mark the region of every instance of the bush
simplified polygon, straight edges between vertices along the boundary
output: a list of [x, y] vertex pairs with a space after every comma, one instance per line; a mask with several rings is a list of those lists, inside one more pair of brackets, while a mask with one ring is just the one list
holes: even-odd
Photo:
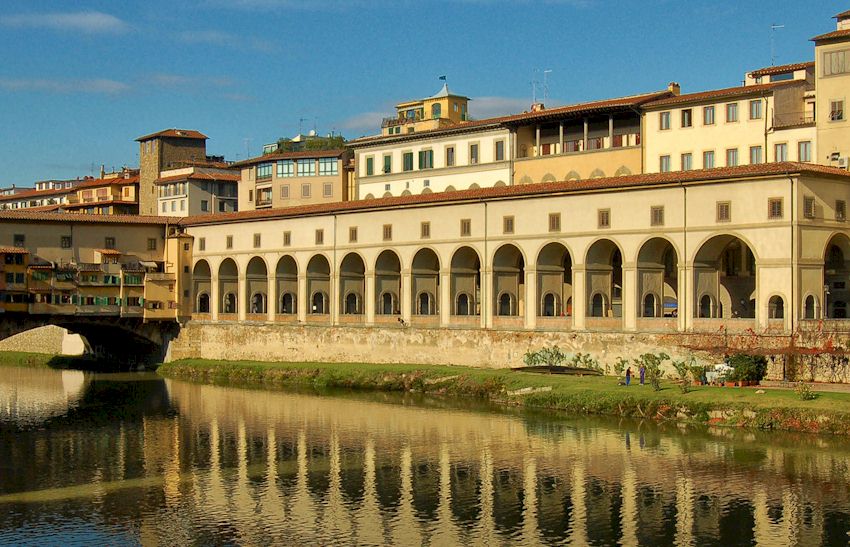
[[[688, 393], [690, 390], [690, 377], [694, 368], [699, 368], [692, 365], [696, 360], [692, 357], [688, 360], [675, 360], [671, 362], [678, 375], [679, 379], [679, 386], [682, 393]], [[694, 378], [698, 379], [698, 377], [694, 375]]]
[[618, 378], [622, 377], [626, 368], [628, 365], [629, 361], [620, 356], [617, 359], [614, 365], [614, 370]]
[[817, 394], [811, 390], [810, 386], [802, 382], [798, 382], [795, 388], [795, 392], [801, 400], [812, 400], [817, 398]]
[[665, 373], [660, 367], [662, 362], [669, 359], [669, 355], [662, 352], [657, 354], [651, 353], [642, 354], [639, 359], [635, 359], [634, 361], [638, 367], [642, 364], [644, 365], [646, 372], [646, 377], [655, 391], [661, 391], [661, 379]]
[[757, 382], [762, 380], [767, 372], [767, 359], [763, 356], [754, 356], [743, 354], [736, 354], [729, 359], [729, 365], [734, 369], [730, 376], [730, 381], [753, 381]]
[[572, 366], [578, 368], [582, 368], [599, 372], [603, 370], [596, 359], [592, 358], [590, 354], [585, 354], [578, 352], [572, 359]]
[[526, 366], [534, 366], [545, 365], [551, 367], [559, 366], [567, 359], [567, 355], [557, 346], [552, 346], [554, 347], [543, 348], [537, 351], [529, 351], [525, 354], [523, 359]]

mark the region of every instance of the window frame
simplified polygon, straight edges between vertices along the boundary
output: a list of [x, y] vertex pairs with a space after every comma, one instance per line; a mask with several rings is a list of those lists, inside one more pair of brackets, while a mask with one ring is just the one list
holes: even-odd
[[659, 113], [659, 131], [666, 131], [671, 129], [671, 111], [663, 111]]
[[784, 201], [782, 197], [769, 197], [768, 200], [768, 220], [780, 220], [784, 218]]
[[[738, 102], [730, 102], [725, 104], [726, 123], [738, 123], [740, 119], [738, 108], [739, 104]], [[734, 114], [733, 116], [730, 116], [730, 112]]]
[[660, 226], [664, 226], [664, 206], [662, 205], [650, 206], [650, 226], [655, 227]]
[[597, 210], [597, 214], [598, 226], [599, 229], [607, 229], [611, 227], [611, 208], [603, 208]]
[[703, 126], [711, 126], [716, 124], [716, 113], [714, 105], [703, 106]]
[[726, 223], [731, 222], [731, 200], [721, 200], [716, 202], [716, 223]]

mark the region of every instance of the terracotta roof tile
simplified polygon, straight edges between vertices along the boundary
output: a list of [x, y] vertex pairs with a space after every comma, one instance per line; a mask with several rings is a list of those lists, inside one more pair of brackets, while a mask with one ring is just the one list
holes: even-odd
[[[138, 200], [109, 199], [111, 200], [107, 200], [87, 202], [70, 203], [51, 206], [55, 208], [72, 209], [83, 208], [95, 206], [112, 205], [118, 205], [122, 204], [131, 205], [138, 205]], [[26, 210], [38, 210], [43, 208], [29, 208]]]
[[120, 185], [138, 183], [140, 179], [139, 175], [131, 175], [130, 177], [126, 178], [121, 177], [105, 179], [98, 179], [88, 180], [76, 186], [73, 190], [114, 185]]
[[850, 10], [847, 10], [835, 15], [833, 18], [840, 20], [850, 18]]
[[50, 189], [40, 190], [33, 189], [13, 194], [0, 196], [0, 202], [17, 201], [17, 200], [35, 197], [39, 197], [62, 196], [74, 193], [79, 185], [73, 188]]
[[850, 29], [844, 29], [842, 30], [838, 30], [816, 36], [810, 39], [810, 41], [824, 41], [841, 38], [850, 37]]
[[799, 85], [803, 85], [807, 82], [803, 80], [785, 80], [787, 81], [774, 82], [749, 86], [741, 86], [707, 91], [687, 94], [666, 98], [644, 104], [643, 107], [649, 109], [661, 106], [676, 104], [707, 101], [713, 100], [746, 96], [773, 90], [780, 87]]
[[23, 209], [25, 210], [8, 210], [0, 211], [0, 222], [28, 221], [68, 223], [73, 222], [105, 223], [114, 224], [132, 224], [155, 225], [177, 224], [179, 219], [175, 217], [166, 217], [135, 215], [104, 215], [80, 213], [76, 214], [57, 212], [35, 211]]
[[208, 139], [208, 137], [198, 131], [172, 128], [139, 137], [135, 140], [140, 142], [157, 137], [183, 138], [194, 139]]
[[29, 254], [29, 251], [27, 249], [14, 247], [0, 247], [0, 254]]
[[97, 252], [103, 255], [112, 256], [119, 256], [123, 254], [119, 251], [115, 249], [95, 249], [95, 252]]
[[837, 168], [804, 163], [782, 162], [773, 163], [677, 172], [646, 174], [501, 187], [382, 198], [378, 199], [308, 205], [277, 209], [267, 209], [232, 213], [203, 215], [182, 218], [179, 224], [188, 226], [316, 215], [396, 208], [400, 207], [518, 197], [530, 197], [543, 195], [631, 188], [636, 187], [719, 181], [729, 179], [791, 174], [821, 174], [841, 177], [850, 181], [850, 172]]
[[222, 173], [218, 174], [210, 173], [197, 172], [191, 173], [158, 178], [154, 182], [158, 184], [178, 181], [195, 180], [222, 181], [232, 181], [237, 182], [241, 179], [240, 175], [233, 173]]
[[760, 68], [749, 73], [751, 77], [755, 78], [757, 77], [785, 73], [814, 67], [814, 61], [804, 62]]
[[233, 163], [230, 167], [238, 167], [285, 159], [312, 158], [317, 158], [340, 157], [346, 153], [346, 149], [336, 149], [332, 150], [309, 150], [267, 154]]

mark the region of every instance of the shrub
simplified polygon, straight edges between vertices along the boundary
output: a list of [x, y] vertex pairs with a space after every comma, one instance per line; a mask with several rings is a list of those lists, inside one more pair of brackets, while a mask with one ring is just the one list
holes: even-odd
[[625, 370], [629, 363], [629, 361], [620, 356], [618, 356], [616, 361], [614, 365], [614, 370], [618, 378], [623, 376]]
[[730, 381], [759, 381], [763, 379], [767, 371], [767, 359], [763, 356], [754, 356], [743, 354], [735, 354], [729, 360], [729, 365], [734, 369], [730, 376]]
[[661, 387], [660, 381], [664, 374], [660, 367], [662, 362], [671, 358], [666, 353], [662, 352], [657, 354], [651, 353], [645, 353], [641, 355], [639, 359], [633, 360], [639, 367], [642, 363], [646, 371], [646, 377], [655, 391], [660, 391]]
[[689, 360], [675, 360], [671, 362], [678, 375], [679, 379], [679, 386], [682, 393], [688, 393], [690, 390], [690, 377], [692, 373], [692, 369], [696, 367], [692, 364], [696, 361], [691, 356]]
[[817, 398], [817, 394], [811, 390], [811, 388], [809, 385], [802, 382], [798, 382], [795, 388], [795, 392], [801, 400], [812, 400]]
[[602, 368], [599, 364], [598, 360], [594, 359], [590, 354], [585, 354], [578, 352], [572, 359], [572, 364], [574, 367], [597, 371], [598, 372], [602, 372]]
[[528, 366], [536, 366], [545, 365], [551, 367], [559, 366], [567, 359], [567, 355], [557, 346], [543, 348], [537, 351], [527, 351], [523, 359], [525, 364]]

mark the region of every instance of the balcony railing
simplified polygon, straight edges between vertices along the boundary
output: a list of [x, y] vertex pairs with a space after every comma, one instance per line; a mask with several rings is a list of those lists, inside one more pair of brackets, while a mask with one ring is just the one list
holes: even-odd
[[539, 149], [533, 142], [526, 146], [526, 155], [523, 154], [521, 145], [519, 154], [520, 158], [529, 157], [543, 157], [553, 155], [580, 153], [587, 151], [595, 151], [640, 146], [640, 133], [614, 134], [613, 138], [608, 136], [596, 137], [589, 137], [586, 142], [583, 138], [577, 139], [568, 139], [563, 142], [563, 148], [559, 142], [541, 143]]
[[256, 207], [260, 208], [261, 207], [270, 207], [272, 204], [272, 200], [273, 199], [270, 198], [266, 199], [257, 199], [256, 202]]
[[145, 276], [145, 280], [152, 281], [164, 281], [173, 282], [176, 280], [176, 276], [174, 274], [166, 273], [147, 273]]
[[382, 128], [397, 126], [416, 122], [421, 121], [425, 118], [421, 114], [417, 113], [414, 117], [389, 117], [383, 118], [382, 123]]
[[785, 112], [775, 113], [773, 122], [775, 128], [790, 127], [811, 124], [815, 122], [814, 112], [803, 112], [797, 111], [795, 112]]

